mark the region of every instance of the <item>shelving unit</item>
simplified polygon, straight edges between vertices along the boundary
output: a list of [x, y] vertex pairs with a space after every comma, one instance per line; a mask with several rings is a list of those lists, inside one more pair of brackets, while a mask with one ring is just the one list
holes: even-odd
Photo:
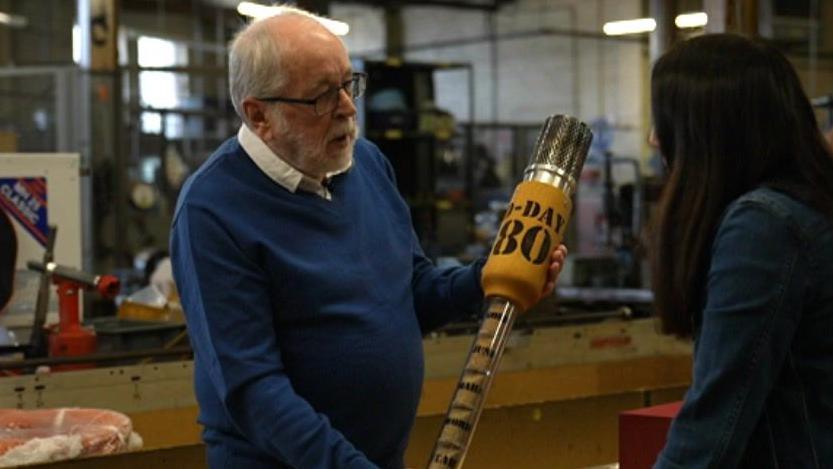
[[[470, 63], [405, 63], [393, 60], [385, 61], [362, 60], [354, 62], [354, 68], [369, 73], [368, 88], [359, 107], [359, 122], [365, 136], [378, 145], [393, 166], [399, 190], [410, 206], [415, 230], [426, 252], [432, 257], [457, 255], [471, 238], [473, 214], [472, 207], [472, 135], [469, 127], [458, 126], [450, 113], [437, 107], [435, 99], [435, 74], [442, 71], [458, 69], [466, 70], [469, 77], [468, 89], [469, 115], [474, 116], [473, 73]], [[455, 229], [439, 231], [439, 226], [448, 224]]]

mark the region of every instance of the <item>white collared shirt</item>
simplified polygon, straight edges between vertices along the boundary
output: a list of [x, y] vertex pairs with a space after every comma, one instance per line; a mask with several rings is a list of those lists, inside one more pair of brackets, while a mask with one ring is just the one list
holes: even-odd
[[[239, 143], [258, 168], [271, 179], [294, 194], [298, 190], [314, 193], [329, 201], [333, 198], [329, 189], [320, 181], [310, 177], [295, 168], [274, 152], [253, 132], [245, 124], [241, 124], [238, 134]], [[352, 158], [344, 168], [326, 174], [324, 180], [328, 180], [334, 176], [346, 172], [352, 165]]]

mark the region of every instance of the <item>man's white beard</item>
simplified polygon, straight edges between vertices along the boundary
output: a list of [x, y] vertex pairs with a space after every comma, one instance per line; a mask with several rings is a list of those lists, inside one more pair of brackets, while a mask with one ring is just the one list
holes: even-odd
[[[323, 176], [329, 173], [340, 171], [348, 167], [352, 160], [355, 142], [358, 132], [355, 119], [351, 119], [349, 123], [342, 126], [328, 135], [322, 148], [320, 142], [311, 143], [305, 142], [303, 133], [283, 132], [278, 136], [281, 145], [285, 150], [280, 156], [301, 171], [311, 176]], [[327, 143], [331, 138], [344, 133], [346, 131], [352, 135], [351, 142], [346, 148], [339, 150], [338, 154], [331, 156], [326, 155]], [[281, 128], [287, 129], [286, 121], [281, 118]]]
[[351, 134], [351, 142], [346, 148], [342, 149], [335, 155], [327, 155], [327, 143], [318, 151], [313, 151], [311, 145], [303, 145], [302, 137], [297, 137], [295, 144], [300, 146], [295, 146], [298, 150], [299, 161], [307, 168], [309, 168], [317, 174], [323, 175], [342, 170], [348, 167], [352, 160], [355, 141], [358, 132], [354, 121], [348, 129], [340, 129], [332, 135], [328, 135], [326, 142], [328, 142], [332, 136], [342, 133], [346, 130]]

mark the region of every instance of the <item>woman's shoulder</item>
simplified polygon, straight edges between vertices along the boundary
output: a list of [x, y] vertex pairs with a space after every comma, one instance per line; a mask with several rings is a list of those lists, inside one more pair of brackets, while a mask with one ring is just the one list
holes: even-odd
[[770, 209], [780, 215], [786, 215], [798, 205], [804, 205], [799, 200], [788, 194], [770, 187], [762, 186], [745, 193], [736, 199], [730, 206], [736, 206], [746, 204], [755, 204], [763, 206]]
[[804, 242], [808, 243], [824, 233], [833, 231], [833, 220], [818, 211], [805, 202], [787, 193], [768, 187], [759, 187], [740, 196], [728, 206], [721, 224], [736, 223], [763, 224], [770, 228], [781, 228], [792, 232]]

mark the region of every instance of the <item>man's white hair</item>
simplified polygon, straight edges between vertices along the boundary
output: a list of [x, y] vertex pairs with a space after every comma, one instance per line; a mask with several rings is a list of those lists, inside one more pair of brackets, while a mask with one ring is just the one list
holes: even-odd
[[[236, 34], [229, 47], [229, 90], [234, 109], [245, 123], [246, 118], [241, 102], [249, 96], [262, 97], [277, 93], [285, 85], [288, 78], [281, 63], [285, 50], [285, 44], [275, 40], [270, 31], [267, 21], [256, 20], [249, 23]], [[280, 15], [292, 15], [304, 17], [319, 22], [321, 18], [308, 11], [288, 5], [279, 5], [277, 10]]]

